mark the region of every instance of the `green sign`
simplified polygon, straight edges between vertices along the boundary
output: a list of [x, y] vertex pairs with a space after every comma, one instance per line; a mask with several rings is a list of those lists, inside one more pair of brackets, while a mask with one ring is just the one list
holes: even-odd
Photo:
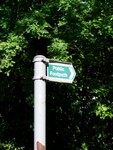
[[47, 67], [47, 75], [50, 81], [60, 82], [71, 83], [72, 83], [74, 79], [76, 74], [74, 69], [72, 65], [73, 64], [58, 63], [54, 62], [56, 63], [49, 63]]

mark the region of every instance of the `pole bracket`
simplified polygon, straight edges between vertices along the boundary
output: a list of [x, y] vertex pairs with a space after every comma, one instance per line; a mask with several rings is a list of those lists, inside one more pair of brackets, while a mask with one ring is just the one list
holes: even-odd
[[32, 79], [35, 80], [40, 80], [49, 81], [49, 78], [46, 76], [36, 76]]
[[38, 55], [34, 57], [33, 61], [34, 63], [37, 62], [45, 62], [43, 63], [47, 64], [51, 61], [49, 59], [44, 56], [40, 55]]

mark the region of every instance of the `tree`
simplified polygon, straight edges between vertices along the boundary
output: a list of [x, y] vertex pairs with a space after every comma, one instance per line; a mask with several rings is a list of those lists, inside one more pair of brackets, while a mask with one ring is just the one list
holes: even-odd
[[0, 101], [0, 115], [1, 119], [0, 126], [0, 140], [3, 146], [5, 141], [10, 142], [18, 146], [23, 147], [28, 150], [32, 149], [33, 137], [33, 81], [31, 80], [33, 76], [33, 66], [32, 61], [34, 56], [38, 54], [45, 55], [46, 57], [63, 61], [71, 61], [76, 68], [77, 75], [76, 79], [72, 85], [47, 83], [47, 138], [47, 149], [51, 150], [60, 148], [70, 150], [81, 149], [85, 150], [92, 149], [112, 149], [112, 140], [113, 136], [111, 131], [113, 125], [112, 120], [113, 116], [112, 105], [112, 98], [113, 76], [112, 72], [113, 68], [113, 47], [112, 43], [113, 37], [112, 20], [113, 22], [112, 9], [112, 1], [104, 1], [61, 0], [49, 0], [43, 1], [31, 0], [33, 1], [26, 0], [24, 1], [20, 0], [16, 1], [12, 0], [13, 1], [6, 0], [0, 2], [0, 26], [1, 30], [0, 35], [0, 89], [1, 96]]

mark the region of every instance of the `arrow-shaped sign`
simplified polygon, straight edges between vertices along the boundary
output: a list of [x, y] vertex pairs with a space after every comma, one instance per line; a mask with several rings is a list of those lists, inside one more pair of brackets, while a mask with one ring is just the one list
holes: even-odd
[[49, 80], [49, 81], [60, 82], [68, 83], [72, 83], [75, 77], [76, 73], [72, 65], [73, 64], [68, 63], [70, 64], [66, 63], [59, 63], [55, 62], [53, 63], [49, 63], [47, 67], [47, 76]]

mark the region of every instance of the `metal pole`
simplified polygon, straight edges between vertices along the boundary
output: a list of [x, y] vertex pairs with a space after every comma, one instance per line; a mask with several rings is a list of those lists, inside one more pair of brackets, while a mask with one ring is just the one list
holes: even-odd
[[44, 79], [46, 76], [46, 64], [48, 59], [45, 57], [41, 55], [36, 55], [38, 56], [35, 56], [33, 61], [34, 63], [34, 150], [46, 150], [46, 81]]

